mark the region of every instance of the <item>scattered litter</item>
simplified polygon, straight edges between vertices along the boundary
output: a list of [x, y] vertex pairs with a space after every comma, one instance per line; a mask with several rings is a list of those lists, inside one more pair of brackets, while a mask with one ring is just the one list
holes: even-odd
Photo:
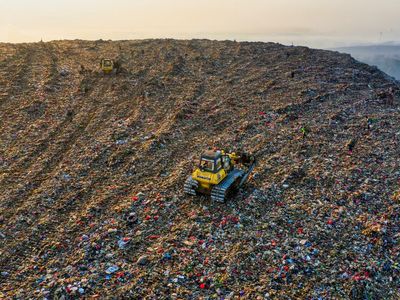
[[[399, 101], [385, 101], [385, 92], [392, 86], [398, 89], [398, 83], [389, 81], [384, 74], [343, 54], [300, 47], [287, 47], [272, 43], [239, 43], [235, 42], [152, 40], [108, 42], [110, 41], [62, 41], [28, 44], [0, 44], [0, 121], [0, 299], [100, 299], [104, 298], [153, 299], [399, 299], [400, 183], [400, 120]], [[184, 182], [204, 148], [247, 151], [257, 157], [257, 165], [247, 184], [224, 203], [215, 203], [206, 196], [192, 197], [182, 193]], [[127, 72], [104, 75], [97, 64], [103, 55], [119, 60]], [[358, 141], [349, 149], [350, 140]]]

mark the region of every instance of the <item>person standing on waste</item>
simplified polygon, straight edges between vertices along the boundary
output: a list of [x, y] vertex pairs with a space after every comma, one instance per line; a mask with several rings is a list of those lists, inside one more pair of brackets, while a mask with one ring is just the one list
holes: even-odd
[[357, 142], [358, 141], [354, 138], [350, 140], [347, 145], [348, 149], [349, 156], [350, 155], [351, 155], [355, 146]]
[[304, 125], [300, 130], [302, 134], [302, 137], [303, 139], [309, 134], [310, 130], [308, 126], [306, 125]]

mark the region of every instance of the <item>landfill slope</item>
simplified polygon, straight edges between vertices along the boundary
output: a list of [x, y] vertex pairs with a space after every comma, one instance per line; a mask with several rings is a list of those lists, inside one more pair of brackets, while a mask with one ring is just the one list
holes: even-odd
[[[0, 299], [46, 298], [50, 299], [103, 298], [166, 299], [233, 298], [256, 299], [399, 299], [400, 274], [399, 257], [400, 110], [399, 101], [399, 84], [377, 69], [358, 62], [346, 54], [270, 43], [241, 43], [229, 41], [190, 40], [76, 41], [0, 45]], [[247, 151], [257, 155], [257, 166], [242, 190], [224, 204], [214, 203], [207, 197], [194, 197], [183, 194], [183, 184], [202, 152], [210, 148]], [[102, 74], [98, 66], [101, 58], [114, 58], [121, 64], [118, 74]], [[348, 150], [350, 140], [356, 141], [352, 154]], [[307, 128], [304, 137], [301, 128]]]

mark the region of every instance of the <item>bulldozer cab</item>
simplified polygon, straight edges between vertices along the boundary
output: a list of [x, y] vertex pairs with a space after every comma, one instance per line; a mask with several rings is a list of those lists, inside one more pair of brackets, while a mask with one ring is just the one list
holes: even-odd
[[201, 156], [200, 163], [199, 167], [202, 172], [206, 172], [217, 173], [222, 167], [222, 156], [220, 152], [216, 152], [208, 151]]
[[113, 60], [109, 59], [102, 59], [101, 62], [101, 67], [104, 73], [109, 73], [113, 71], [113, 69], [114, 65]]

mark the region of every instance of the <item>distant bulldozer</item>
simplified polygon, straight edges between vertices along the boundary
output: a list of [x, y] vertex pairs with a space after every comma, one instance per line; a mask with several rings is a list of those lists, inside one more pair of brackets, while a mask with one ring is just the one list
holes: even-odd
[[114, 61], [111, 59], [102, 59], [100, 64], [102, 69], [103, 73], [107, 74], [112, 72], [114, 69]]
[[104, 74], [108, 74], [113, 72], [115, 69], [115, 73], [118, 74], [126, 72], [126, 71], [121, 65], [120, 59], [113, 60], [111, 59], [102, 59], [100, 64], [101, 66], [101, 68]]

